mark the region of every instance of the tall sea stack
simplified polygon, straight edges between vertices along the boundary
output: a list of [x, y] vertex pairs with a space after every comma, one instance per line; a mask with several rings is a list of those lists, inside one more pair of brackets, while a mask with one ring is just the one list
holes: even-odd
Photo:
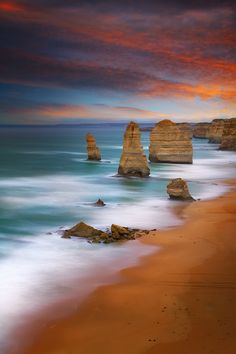
[[87, 133], [86, 138], [87, 144], [88, 160], [96, 161], [100, 161], [101, 159], [101, 154], [99, 149], [96, 144], [96, 141], [94, 137], [91, 133]]
[[209, 143], [221, 143], [222, 135], [223, 135], [224, 125], [225, 120], [223, 119], [214, 119], [211, 124], [210, 128], [209, 129]]
[[227, 150], [236, 151], [236, 118], [232, 118], [230, 119], [226, 119], [224, 124], [224, 128], [222, 137], [222, 141], [220, 146], [220, 150]]
[[185, 163], [192, 164], [192, 143], [189, 132], [188, 130], [178, 128], [177, 124], [169, 120], [163, 120], [156, 124], [152, 130], [150, 134], [149, 159], [152, 162], [162, 162]]
[[125, 176], [132, 176], [145, 177], [149, 176], [150, 172], [147, 159], [144, 153], [143, 148], [141, 144], [141, 135], [139, 127], [135, 122], [130, 122], [127, 127], [124, 136], [123, 149], [118, 170], [118, 174]]

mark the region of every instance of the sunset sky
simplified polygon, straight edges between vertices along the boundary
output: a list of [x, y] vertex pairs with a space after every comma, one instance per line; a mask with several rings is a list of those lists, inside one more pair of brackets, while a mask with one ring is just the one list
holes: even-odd
[[0, 124], [43, 124], [118, 121], [134, 120], [142, 122], [156, 121], [166, 117], [177, 121], [206, 121], [215, 118], [236, 116], [236, 8], [235, 1], [221, 1], [127, 0], [106, 1], [46, 0], [0, 1]]

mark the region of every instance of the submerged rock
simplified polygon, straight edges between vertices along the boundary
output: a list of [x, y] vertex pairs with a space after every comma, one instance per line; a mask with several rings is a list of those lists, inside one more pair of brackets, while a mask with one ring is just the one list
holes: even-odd
[[225, 121], [221, 144], [219, 148], [221, 150], [227, 150], [236, 151], [236, 118], [232, 118], [230, 119], [226, 119]]
[[208, 139], [209, 135], [209, 131], [211, 124], [212, 123], [203, 122], [202, 122], [195, 124], [195, 125], [193, 129], [193, 135], [195, 138]]
[[211, 124], [210, 128], [209, 129], [209, 143], [221, 143], [224, 127], [225, 120], [223, 119], [214, 119]]
[[177, 179], [173, 179], [167, 186], [167, 192], [169, 195], [170, 199], [181, 200], [194, 200], [194, 198], [190, 195], [186, 181], [180, 178], [175, 178]]
[[87, 133], [86, 137], [87, 145], [88, 160], [96, 161], [100, 161], [101, 159], [101, 154], [99, 149], [96, 144], [96, 141], [94, 137], [91, 133]]
[[101, 201], [100, 197], [95, 203], [95, 206], [102, 207], [106, 205], [102, 199]]
[[178, 127], [176, 123], [175, 123], [170, 120], [163, 120], [155, 125], [150, 134], [149, 159], [152, 162], [163, 162], [186, 163], [192, 163], [192, 143], [189, 130]]
[[145, 177], [149, 176], [150, 172], [147, 159], [144, 153], [143, 148], [141, 144], [141, 135], [140, 130], [138, 124], [134, 122], [130, 122], [127, 127], [124, 135], [123, 148], [122, 154], [120, 160], [118, 171], [118, 175], [128, 176], [132, 176]]

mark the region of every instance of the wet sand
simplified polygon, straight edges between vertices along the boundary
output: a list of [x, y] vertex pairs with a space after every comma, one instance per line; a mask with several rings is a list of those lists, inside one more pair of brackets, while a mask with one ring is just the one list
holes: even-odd
[[[232, 191], [215, 200], [209, 201], [197, 201], [184, 209], [185, 224], [176, 228], [163, 231], [152, 232], [143, 238], [140, 242], [161, 246], [161, 250], [156, 253], [144, 258], [138, 266], [122, 271], [122, 282], [98, 288], [83, 304], [75, 313], [67, 318], [53, 322], [46, 327], [24, 354], [212, 354], [236, 354], [236, 192], [236, 181], [231, 181]], [[30, 329], [28, 333], [30, 339]]]

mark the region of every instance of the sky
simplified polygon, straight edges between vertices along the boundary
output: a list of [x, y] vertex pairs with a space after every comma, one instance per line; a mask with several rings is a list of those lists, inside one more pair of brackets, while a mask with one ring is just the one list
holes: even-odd
[[107, 1], [91, 0], [38, 0], [0, 1], [0, 124], [54, 124], [63, 123], [116, 122], [132, 120], [139, 122], [152, 122], [164, 119], [195, 122], [236, 116], [236, 1], [190, 0], [111, 0]]

